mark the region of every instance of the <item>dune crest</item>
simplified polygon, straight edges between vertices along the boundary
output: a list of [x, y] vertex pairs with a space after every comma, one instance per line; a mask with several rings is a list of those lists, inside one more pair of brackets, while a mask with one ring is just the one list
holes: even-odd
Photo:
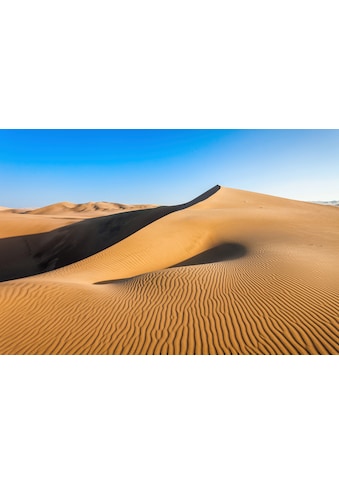
[[39, 208], [25, 211], [27, 213], [38, 215], [65, 215], [65, 213], [77, 215], [81, 215], [85, 217], [94, 215], [98, 216], [100, 212], [107, 213], [115, 213], [123, 211], [139, 210], [156, 206], [148, 204], [136, 204], [132, 205], [109, 202], [90, 202], [77, 204], [69, 202], [60, 202]]
[[[337, 261], [339, 246], [339, 213], [336, 208], [216, 186], [190, 202], [170, 207], [154, 207], [77, 221], [65, 218], [54, 218], [55, 212], [16, 214], [1, 213], [1, 218], [7, 218], [7, 231], [0, 241], [6, 255], [1, 266], [3, 279], [20, 278], [0, 283], [0, 353], [45, 354], [339, 354], [339, 271]], [[8, 221], [9, 217], [26, 218], [25, 233], [17, 234]], [[61, 210], [80, 212], [104, 210], [90, 205], [67, 206]], [[46, 229], [40, 232], [32, 229], [38, 218]]]

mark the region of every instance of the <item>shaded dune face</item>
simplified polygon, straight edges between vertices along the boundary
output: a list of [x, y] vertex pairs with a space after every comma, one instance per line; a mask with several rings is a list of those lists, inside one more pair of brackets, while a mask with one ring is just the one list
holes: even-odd
[[[247, 251], [243, 245], [235, 243], [224, 243], [203, 252], [193, 257], [183, 261], [177, 264], [172, 266], [172, 268], [178, 267], [191, 266], [226, 261], [243, 257]], [[124, 278], [117, 280], [99, 281], [93, 284], [105, 284], [125, 282], [132, 278]]]
[[173, 266], [174, 267], [187, 266], [212, 263], [226, 261], [240, 258], [246, 255], [247, 251], [246, 247], [241, 244], [227, 242], [207, 250], [193, 257], [179, 263]]
[[[24, 271], [24, 262], [33, 276], [0, 283], [0, 353], [27, 354], [339, 354], [339, 271], [337, 261], [339, 246], [339, 210], [335, 207], [321, 206], [216, 186], [193, 201], [170, 208], [163, 207], [92, 219], [37, 234], [35, 257], [40, 263], [32, 268], [32, 254], [20, 254], [13, 241], [27, 241], [27, 235], [13, 237], [12, 244], [18, 272]], [[55, 269], [41, 266], [41, 261], [51, 262], [56, 258]], [[10, 254], [7, 236], [0, 241]]]
[[[194, 200], [187, 203], [174, 206], [164, 206], [147, 209], [138, 210], [85, 220], [47, 232], [0, 239], [0, 281], [4, 281], [38, 274], [56, 269], [86, 258], [113, 245], [157, 220], [169, 214], [189, 207], [213, 195], [221, 187], [215, 186]], [[75, 204], [63, 203], [49, 206], [43, 210], [30, 211], [30, 214], [45, 214], [65, 206], [67, 211], [72, 209]]]

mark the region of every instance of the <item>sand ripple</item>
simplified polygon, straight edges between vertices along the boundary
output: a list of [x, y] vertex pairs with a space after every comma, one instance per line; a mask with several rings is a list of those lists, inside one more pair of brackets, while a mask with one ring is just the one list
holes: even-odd
[[143, 226], [138, 230], [106, 248], [74, 263], [40, 275], [0, 283], [0, 353], [5, 354], [339, 354], [339, 274], [337, 262], [339, 234], [339, 209], [292, 201], [230, 189], [221, 188], [206, 197]]

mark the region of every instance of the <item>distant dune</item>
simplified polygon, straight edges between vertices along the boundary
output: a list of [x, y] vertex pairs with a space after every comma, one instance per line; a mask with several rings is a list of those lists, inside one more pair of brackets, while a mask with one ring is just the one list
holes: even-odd
[[131, 205], [108, 202], [89, 202], [80, 204], [76, 204], [69, 202], [62, 202], [53, 204], [40, 208], [26, 211], [26, 213], [41, 215], [63, 215], [67, 214], [80, 215], [83, 217], [96, 215], [97, 216], [101, 213], [115, 213], [125, 211], [138, 210], [153, 207], [152, 205]]
[[0, 215], [0, 348], [1, 354], [339, 354], [339, 213], [336, 207], [302, 202], [217, 186], [190, 202], [172, 207], [130, 206], [103, 202], [99, 203], [75, 204], [65, 202], [21, 213], [3, 209]]
[[333, 201], [316, 201], [313, 203], [325, 205], [329, 205], [338, 207], [339, 205], [339, 201], [335, 200], [331, 200]]

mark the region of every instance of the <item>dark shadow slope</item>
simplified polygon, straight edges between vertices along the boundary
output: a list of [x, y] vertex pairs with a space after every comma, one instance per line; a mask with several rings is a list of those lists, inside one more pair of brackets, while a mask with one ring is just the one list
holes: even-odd
[[[217, 262], [228, 261], [244, 257], [247, 253], [247, 248], [241, 244], [235, 243], [224, 243], [210, 249], [200, 253], [195, 256], [170, 267], [169, 269], [172, 268], [197, 265], [214, 263]], [[132, 276], [134, 277], [120, 279], [100, 281], [93, 283], [100, 285], [104, 284], [121, 283], [131, 280], [137, 276]]]
[[203, 252], [193, 257], [183, 261], [171, 267], [178, 267], [196, 265], [232, 260], [240, 258], [246, 255], [247, 251], [246, 247], [240, 244], [236, 243], [224, 243]]
[[131, 235], [157, 220], [171, 213], [188, 208], [197, 203], [207, 199], [219, 190], [221, 186], [217, 185], [190, 202], [173, 206], [165, 206], [122, 213], [85, 220], [45, 233], [0, 239], [0, 281], [4, 281], [38, 274], [53, 270], [79, 261], [111, 246]]

